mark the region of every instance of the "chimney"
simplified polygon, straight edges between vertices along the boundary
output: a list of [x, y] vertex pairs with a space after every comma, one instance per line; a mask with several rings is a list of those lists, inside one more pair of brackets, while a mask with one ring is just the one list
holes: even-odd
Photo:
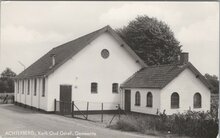
[[188, 63], [188, 60], [189, 56], [187, 52], [182, 52], [180, 55], [179, 60], [179, 64], [182, 65]]
[[51, 69], [55, 64], [55, 54], [51, 54], [50, 56], [52, 61], [52, 63], [50, 67]]

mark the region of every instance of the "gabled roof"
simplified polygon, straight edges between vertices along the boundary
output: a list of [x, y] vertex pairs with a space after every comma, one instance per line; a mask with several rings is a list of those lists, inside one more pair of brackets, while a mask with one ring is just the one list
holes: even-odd
[[[43, 56], [30, 66], [14, 78], [17, 79], [21, 79], [35, 77], [40, 77], [47, 76], [53, 72], [59, 67], [72, 57], [82, 50], [84, 48], [95, 39], [99, 36], [105, 32], [109, 32], [119, 43], [126, 50], [135, 58], [136, 62], [139, 62], [144, 68], [146, 65], [135, 53], [117, 34], [110, 26], [105, 26], [105, 27], [81, 37], [74, 40], [66, 43], [54, 48]], [[55, 59], [56, 61], [55, 65], [51, 68], [52, 62], [51, 55], [55, 55]]]
[[161, 89], [163, 88], [170, 82], [175, 78], [183, 71], [187, 68], [189, 68], [194, 74], [196, 78], [200, 79], [203, 84], [210, 89], [212, 88], [211, 86], [200, 72], [189, 62], [187, 64], [181, 65], [175, 64], [177, 65], [169, 65], [151, 66], [143, 68], [137, 72], [120, 86], [123, 88], [157, 88]]

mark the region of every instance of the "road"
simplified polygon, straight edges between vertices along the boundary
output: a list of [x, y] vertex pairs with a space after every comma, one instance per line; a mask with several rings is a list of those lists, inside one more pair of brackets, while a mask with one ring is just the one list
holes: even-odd
[[157, 137], [144, 135], [133, 133], [118, 131], [103, 127], [94, 122], [65, 117], [53, 114], [47, 114], [41, 113], [10, 104], [4, 105], [0, 103], [0, 138], [14, 137], [28, 137], [26, 138], [34, 137], [39, 138], [52, 137], [61, 138], [59, 137], [66, 138], [155, 138]]

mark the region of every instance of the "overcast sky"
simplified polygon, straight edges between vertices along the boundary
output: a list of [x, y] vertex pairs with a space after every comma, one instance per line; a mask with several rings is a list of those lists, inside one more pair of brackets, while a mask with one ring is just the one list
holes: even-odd
[[9, 66], [14, 72], [19, 73], [24, 69], [19, 62], [23, 63], [27, 67], [54, 47], [96, 30], [109, 24], [113, 29], [122, 27], [138, 15], [147, 15], [151, 17], [155, 17], [167, 23], [171, 28], [173, 30], [176, 37], [180, 42], [183, 45], [182, 50], [189, 53], [189, 61], [203, 74], [207, 73], [219, 76], [219, 2], [127, 2], [129, 1], [121, 2], [64, 2], [58, 1], [44, 2], [40, 1], [34, 2], [2, 2], [1, 7], [1, 31], [0, 72]]

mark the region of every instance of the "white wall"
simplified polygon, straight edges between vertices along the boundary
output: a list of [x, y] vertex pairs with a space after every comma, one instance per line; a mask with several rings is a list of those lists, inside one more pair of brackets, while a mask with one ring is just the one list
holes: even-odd
[[[210, 92], [208, 88], [198, 79], [196, 78], [195, 74], [194, 74], [190, 71], [192, 70], [186, 69], [177, 77], [166, 86], [162, 89], [161, 94], [160, 101], [161, 99], [161, 111], [166, 110], [166, 114], [171, 114], [179, 112], [181, 112], [181, 113], [189, 109], [197, 111], [205, 111], [210, 110]], [[171, 109], [171, 95], [173, 92], [177, 92], [179, 94], [180, 102], [179, 104], [180, 108], [176, 109]], [[201, 94], [202, 100], [202, 108], [196, 109], [193, 108], [193, 97], [196, 92], [198, 92]]]
[[[131, 111], [136, 112], [150, 114], [154, 114], [154, 116], [157, 112], [157, 109], [159, 112], [160, 108], [160, 90], [158, 89], [150, 89], [138, 88], [140, 89], [136, 88], [137, 89], [133, 88], [129, 90], [131, 90]], [[151, 92], [153, 97], [153, 105], [152, 107], [148, 107], [146, 106], [147, 104], [147, 93], [150, 92]], [[141, 101], [140, 106], [135, 105], [135, 94], [138, 90], [139, 91], [141, 96]], [[124, 100], [123, 98], [123, 102], [124, 104]]]
[[32, 106], [40, 109], [47, 110], [47, 77], [45, 80], [45, 94], [44, 98], [42, 95], [43, 85], [43, 78], [37, 78], [37, 82], [36, 93], [36, 97], [34, 94], [34, 78], [32, 81], [32, 87], [33, 85], [32, 90], [32, 96], [33, 94], [32, 101]]
[[[110, 34], [104, 33], [82, 50], [76, 55], [65, 63], [54, 72], [53, 74], [49, 75], [48, 82], [48, 111], [54, 111], [54, 99], [59, 100], [59, 87], [63, 84], [72, 85], [72, 100], [78, 101], [82, 101], [86, 102], [88, 101], [93, 102], [97, 102], [102, 103], [100, 102], [116, 103], [116, 104], [120, 103], [121, 94], [119, 92], [118, 94], [112, 93], [112, 83], [118, 83], [120, 84], [137, 71], [142, 67], [131, 57], [131, 56]], [[91, 82], [98, 82], [98, 94], [91, 94]], [[102, 49], [108, 49], [110, 53], [109, 58], [105, 59], [101, 58], [101, 53]]]
[[[48, 89], [47, 84], [48, 82], [46, 77], [45, 80], [45, 94], [44, 98], [42, 95], [43, 85], [43, 78], [37, 78], [37, 89], [36, 96], [34, 96], [34, 78], [31, 78], [30, 81], [30, 91], [28, 96], [28, 79], [25, 79], [24, 82], [24, 94], [22, 94], [23, 88], [23, 80], [19, 80], [15, 81], [15, 101], [22, 103], [26, 105], [41, 109], [46, 110], [47, 110], [47, 98], [48, 92], [47, 94]], [[18, 81], [19, 83], [19, 93], [17, 93], [18, 91]]]

